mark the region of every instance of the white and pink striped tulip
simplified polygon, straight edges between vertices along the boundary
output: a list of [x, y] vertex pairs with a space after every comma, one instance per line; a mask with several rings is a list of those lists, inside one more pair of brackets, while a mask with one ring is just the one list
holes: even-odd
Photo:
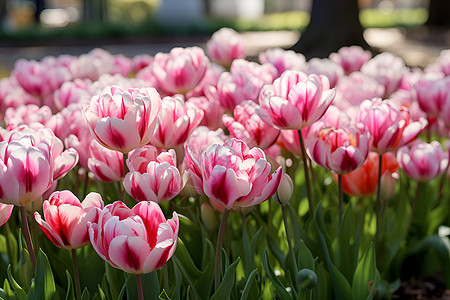
[[348, 126], [336, 128], [334, 127], [327, 127], [325, 123], [319, 122], [312, 125], [305, 142], [308, 154], [311, 159], [320, 166], [324, 168], [340, 174], [348, 173], [354, 170], [363, 164], [367, 157], [371, 146], [370, 134], [359, 129], [355, 126]]
[[431, 143], [422, 142], [421, 140], [417, 140], [413, 143], [399, 148], [397, 152], [397, 159], [401, 168], [402, 168], [406, 175], [420, 182], [427, 182], [443, 174], [448, 164], [448, 152], [445, 153], [440, 143], [436, 141], [432, 141]]
[[50, 187], [53, 181], [53, 161], [50, 146], [48, 140], [42, 140], [37, 142], [34, 136], [24, 136], [19, 139], [10, 142], [4, 141], [0, 142], [0, 202], [7, 204], [12, 204], [18, 206], [23, 206], [41, 197], [46, 190]]
[[366, 50], [359, 46], [353, 45], [355, 46], [344, 47], [340, 48], [337, 53], [335, 52], [330, 54], [329, 57], [331, 60], [339, 64], [344, 70], [345, 74], [349, 74], [356, 71], [359, 71], [364, 63], [371, 59], [372, 55], [370, 51]]
[[157, 118], [161, 108], [161, 100], [159, 95], [154, 88], [129, 89], [125, 90], [115, 86], [105, 88], [101, 94], [93, 97], [88, 105], [83, 106], [84, 116], [87, 123], [94, 138], [102, 145], [110, 149], [126, 153], [143, 145], [148, 143], [153, 135], [157, 122]]
[[329, 88], [329, 80], [324, 76], [311, 75], [305, 79], [303, 79], [305, 75], [302, 73], [291, 72], [287, 71], [279, 78], [274, 83], [274, 90], [266, 89], [260, 101], [261, 109], [257, 110], [258, 115], [266, 122], [280, 129], [300, 129], [308, 126], [312, 124], [322, 117], [334, 99], [335, 94], [335, 90]]
[[280, 130], [277, 129], [263, 121], [256, 113], [256, 109], [259, 105], [251, 100], [247, 100], [236, 106], [234, 110], [234, 118], [228, 115], [223, 115], [222, 118], [224, 125], [226, 126], [232, 137], [243, 140], [250, 147], [257, 147], [265, 149], [273, 145], [279, 136]]
[[213, 201], [229, 210], [234, 207], [247, 207], [256, 205], [270, 198], [275, 192], [281, 180], [282, 171], [280, 166], [273, 174], [270, 174], [271, 166], [267, 160], [264, 152], [259, 148], [249, 148], [243, 141], [235, 139], [230, 139], [222, 145], [215, 144], [204, 150], [201, 155], [197, 170], [193, 170], [201, 179], [204, 193]]
[[181, 145], [185, 142], [189, 135], [199, 124], [203, 117], [204, 113], [202, 110], [196, 109], [192, 103], [184, 103], [184, 97], [180, 95], [177, 95], [172, 97], [168, 96], [162, 99], [162, 106], [158, 124], [154, 135], [150, 142], [154, 146], [167, 149], [171, 148], [175, 148]]
[[8, 220], [9, 219], [11, 214], [14, 207], [14, 205], [12, 205], [4, 204], [0, 202], [0, 226], [4, 225]]
[[398, 148], [414, 140], [419, 133], [427, 124], [426, 120], [411, 122], [408, 109], [404, 107], [399, 107], [389, 100], [383, 100], [380, 98], [375, 98], [371, 100], [366, 100], [361, 103], [357, 116], [357, 121], [363, 123], [370, 133], [373, 140], [372, 145], [372, 150], [381, 154]]
[[217, 31], [211, 36], [210, 40], [206, 42], [207, 53], [213, 61], [225, 67], [229, 67], [235, 59], [244, 58], [245, 56], [245, 42], [243, 37], [239, 33], [232, 29], [224, 27]]
[[172, 219], [166, 220], [158, 204], [154, 202], [148, 201], [140, 202], [131, 209], [127, 207], [124, 203], [117, 201], [112, 204], [107, 205], [100, 213], [98, 223], [88, 223], [88, 230], [91, 243], [93, 247], [100, 257], [114, 267], [132, 274], [144, 274], [149, 273], [162, 267], [171, 257], [176, 249], [179, 226], [178, 216], [174, 211]]
[[88, 194], [82, 202], [70, 191], [66, 190], [52, 193], [49, 198], [43, 202], [43, 212], [44, 220], [38, 212], [34, 212], [35, 219], [41, 229], [46, 235], [57, 247], [67, 249], [78, 249], [90, 243], [87, 225], [88, 222], [94, 223], [97, 222], [99, 214], [104, 205], [100, 195], [93, 192]]
[[149, 145], [146, 145], [131, 152], [127, 160], [127, 165], [130, 171], [124, 178], [123, 184], [127, 193], [133, 197], [137, 201], [152, 201], [158, 203], [172, 199], [180, 192], [183, 187], [182, 179], [179, 171], [176, 166], [176, 156], [175, 152], [172, 148], [167, 152], [163, 152], [159, 153], [155, 147]]
[[158, 87], [160, 87], [164, 93], [171, 95], [176, 94], [185, 94], [196, 87], [202, 80], [210, 64], [209, 60], [202, 49], [198, 47], [193, 47], [181, 48], [177, 47], [172, 49], [169, 53], [163, 53], [161, 52], [156, 54], [153, 61], [149, 66], [150, 70], [156, 81]]
[[104, 182], [119, 182], [125, 176], [123, 156], [122, 152], [115, 151], [104, 147], [94, 140], [92, 140], [89, 146], [89, 150], [90, 156], [87, 161], [87, 165], [90, 172], [92, 172], [97, 179]]

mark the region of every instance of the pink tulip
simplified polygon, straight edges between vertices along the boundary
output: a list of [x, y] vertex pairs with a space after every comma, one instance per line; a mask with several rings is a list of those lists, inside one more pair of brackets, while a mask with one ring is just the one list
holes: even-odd
[[450, 75], [450, 49], [445, 49], [440, 52], [440, 53], [435, 63], [430, 65], [426, 67], [425, 71], [428, 73], [439, 72], [445, 74], [446, 76]]
[[361, 68], [361, 72], [377, 80], [381, 84], [385, 87], [385, 91], [384, 98], [389, 97], [399, 86], [401, 82], [402, 76], [408, 71], [402, 59], [388, 52], [384, 52], [379, 54], [365, 63]]
[[52, 116], [52, 112], [49, 106], [44, 106], [41, 107], [37, 105], [33, 104], [23, 105], [16, 108], [9, 108], [5, 111], [4, 122], [5, 120], [6, 129], [10, 131], [21, 125], [25, 124], [38, 123], [45, 124]]
[[382, 154], [388, 151], [393, 150], [410, 142], [415, 138], [426, 125], [426, 121], [420, 122], [419, 121], [411, 122], [408, 110], [405, 108], [399, 108], [389, 100], [383, 100], [379, 98], [375, 98], [371, 100], [365, 100], [361, 105], [357, 117], [357, 122], [362, 122], [370, 133], [373, 139], [372, 150]]
[[33, 104], [36, 105], [40, 105], [40, 101], [39, 98], [28, 93], [22, 88], [14, 77], [8, 77], [0, 80], [0, 118], [3, 118], [5, 110], [11, 107], [13, 108], [17, 108], [23, 105]]
[[46, 140], [49, 146], [51, 154], [53, 170], [52, 172], [53, 176], [53, 180], [58, 180], [67, 174], [78, 162], [78, 154], [75, 149], [71, 148], [64, 150], [64, 146], [61, 140], [53, 133], [51, 129], [45, 127], [39, 123], [32, 123], [30, 126], [22, 125], [3, 135], [4, 140], [9, 142], [14, 140], [18, 140], [25, 136], [33, 136], [34, 143], [37, 144], [44, 140]]
[[132, 274], [143, 274], [151, 272], [162, 267], [173, 254], [176, 248], [179, 225], [178, 216], [174, 211], [172, 219], [166, 220], [158, 204], [153, 202], [140, 202], [130, 210], [123, 202], [117, 201], [112, 204], [107, 205], [101, 212], [97, 223], [88, 224], [88, 228], [91, 243], [98, 255], [112, 266]]
[[250, 147], [257, 147], [265, 149], [274, 144], [278, 137], [280, 131], [269, 125], [260, 118], [255, 111], [258, 106], [253, 100], [247, 100], [236, 106], [234, 110], [234, 118], [228, 115], [223, 115], [222, 118], [223, 122], [232, 136], [243, 141]]
[[151, 55], [145, 54], [141, 54], [134, 56], [132, 59], [132, 68], [133, 72], [138, 73], [138, 72], [151, 64], [153, 60], [153, 58]]
[[371, 59], [372, 55], [369, 50], [365, 50], [359, 46], [351, 46], [347, 47], [343, 47], [339, 49], [337, 53], [331, 53], [329, 57], [330, 59], [341, 66], [346, 74], [349, 74], [356, 71], [359, 71], [364, 63]]
[[189, 135], [198, 125], [203, 117], [203, 111], [197, 109], [190, 103], [185, 103], [183, 96], [178, 95], [171, 97], [164, 97], [162, 100], [162, 106], [158, 124], [154, 135], [150, 142], [151, 144], [161, 148], [175, 148], [183, 144]]
[[51, 185], [53, 181], [53, 163], [50, 146], [47, 140], [42, 140], [37, 144], [34, 136], [24, 136], [19, 139], [10, 142], [4, 141], [0, 142], [0, 201], [5, 204], [12, 204], [18, 206], [23, 206], [39, 198]]
[[234, 59], [245, 58], [245, 42], [243, 38], [239, 33], [234, 30], [230, 28], [221, 28], [212, 35], [210, 40], [206, 43], [207, 52], [211, 59], [219, 64], [229, 68]]
[[92, 172], [97, 179], [104, 182], [119, 182], [125, 176], [124, 172], [124, 167], [123, 154], [120, 152], [108, 149], [104, 147], [94, 140], [92, 140], [89, 147], [90, 156], [87, 161], [87, 165], [90, 172]]
[[91, 97], [89, 90], [88, 91], [90, 82], [87, 80], [78, 80], [72, 81], [67, 81], [62, 84], [61, 87], [56, 90], [53, 95], [53, 104], [56, 110], [60, 111], [71, 104], [79, 104], [80, 106], [84, 104], [88, 104]]
[[313, 58], [309, 60], [305, 68], [305, 72], [308, 74], [325, 75], [328, 79], [330, 88], [334, 88], [340, 80], [344, 75], [344, 71], [340, 65], [329, 59], [324, 58], [322, 59], [317, 58]]
[[176, 196], [181, 190], [183, 186], [181, 175], [176, 166], [176, 156], [175, 151], [171, 149], [167, 152], [162, 152], [158, 155], [156, 147], [146, 145], [133, 151], [129, 156], [127, 160], [127, 164], [130, 171], [124, 178], [123, 184], [127, 193], [133, 197], [137, 201], [152, 201], [158, 203], [169, 200]]
[[169, 94], [184, 94], [193, 89], [198, 85], [203, 78], [209, 66], [209, 60], [202, 49], [198, 47], [188, 47], [186, 48], [174, 48], [168, 53], [158, 53], [156, 54], [152, 63], [149, 67], [156, 80], [158, 86], [165, 92]]
[[222, 116], [224, 113], [224, 109], [221, 107], [219, 102], [215, 99], [211, 97], [200, 96], [198, 97], [190, 97], [187, 101], [187, 103], [191, 103], [195, 110], [199, 110], [203, 111], [203, 117], [198, 125], [202, 125], [207, 127], [213, 130], [223, 127]]
[[8, 220], [9, 219], [11, 214], [14, 207], [14, 205], [12, 205], [4, 204], [0, 202], [0, 226], [4, 225]]
[[448, 153], [444, 151], [440, 143], [436, 141], [432, 141], [431, 143], [427, 143], [417, 140], [408, 146], [400, 147], [397, 152], [397, 159], [401, 167], [406, 175], [420, 182], [427, 182], [443, 174], [448, 164]]
[[[196, 166], [199, 170], [192, 170], [195, 174], [197, 171], [203, 184], [203, 192], [212, 200], [229, 210], [234, 207], [247, 207], [259, 204], [272, 196], [275, 192], [281, 179], [282, 171], [280, 166], [273, 174], [269, 174], [271, 167], [267, 161], [264, 152], [257, 147], [250, 149], [242, 140], [230, 139], [223, 146], [215, 144], [204, 150], [201, 154], [200, 160]], [[189, 160], [187, 153], [185, 157]], [[193, 166], [197, 162], [193, 162]]]
[[34, 212], [35, 219], [41, 229], [52, 242], [58, 247], [66, 249], [78, 249], [90, 243], [87, 227], [87, 222], [96, 223], [100, 212], [104, 205], [100, 195], [97, 193], [89, 193], [82, 203], [72, 192], [66, 190], [52, 193], [48, 200], [43, 201], [43, 209], [44, 221], [38, 212]]
[[346, 110], [350, 108], [350, 106], [355, 106], [359, 107], [361, 102], [367, 99], [371, 99], [377, 97], [382, 97], [384, 94], [384, 86], [379, 83], [374, 79], [360, 72], [354, 72], [349, 75], [342, 77], [336, 87], [336, 96], [332, 104], [337, 106], [342, 110]]
[[300, 129], [310, 125], [322, 117], [330, 105], [335, 95], [335, 89], [329, 89], [329, 83], [327, 78], [323, 76], [311, 75], [305, 79], [300, 79], [305, 76], [301, 73], [286, 71], [283, 75], [274, 82], [273, 89], [266, 88], [260, 100], [261, 109], [257, 110], [258, 115], [266, 122], [280, 129]]
[[119, 74], [125, 77], [129, 76], [132, 70], [132, 63], [131, 59], [127, 57], [122, 54], [117, 54], [113, 56], [114, 58], [114, 62], [111, 69], [109, 73], [113, 75], [115, 74]]
[[370, 134], [359, 129], [355, 126], [349, 126], [336, 128], [327, 126], [323, 121], [313, 124], [308, 134], [308, 138], [305, 140], [308, 155], [317, 164], [322, 167], [340, 174], [348, 173], [354, 170], [363, 164], [367, 157], [370, 149], [371, 143]]
[[419, 80], [413, 86], [413, 94], [417, 100], [419, 104], [420, 109], [429, 115], [435, 117], [439, 117], [444, 107], [445, 103], [450, 102], [450, 77], [443, 77], [442, 74], [428, 74]]
[[143, 145], [149, 142], [155, 130], [158, 115], [161, 108], [161, 100], [159, 95], [154, 88], [131, 89], [125, 90], [118, 87], [107, 87], [100, 95], [94, 96], [91, 100], [90, 105], [83, 106], [84, 116], [95, 139], [102, 145], [110, 149], [126, 153]]
[[201, 153], [207, 148], [215, 144], [223, 144], [227, 138], [224, 133], [222, 129], [218, 129], [213, 131], [204, 126], [200, 126], [191, 134], [186, 143], [185, 150], [185, 154], [184, 167], [189, 174], [189, 178], [191, 181], [193, 186], [199, 194], [204, 194], [203, 190], [203, 186], [201, 172], [199, 166], [199, 162]]
[[189, 100], [192, 97], [196, 97], [205, 96], [211, 99], [211, 92], [209, 91], [211, 86], [217, 86], [217, 83], [222, 73], [226, 71], [224, 67], [214, 63], [212, 63], [207, 70], [203, 78], [195, 88], [187, 93], [185, 97]]
[[277, 69], [278, 73], [278, 77], [287, 70], [300, 71], [306, 66], [306, 60], [304, 54], [297, 53], [292, 50], [285, 50], [281, 48], [273, 48], [259, 53], [258, 58], [261, 64], [269, 63], [273, 65]]
[[272, 83], [277, 74], [277, 70], [272, 65], [268, 64], [260, 65], [254, 62], [247, 61], [243, 59], [238, 59], [233, 61], [229, 72], [224, 72], [219, 78], [216, 88], [211, 87], [210, 91], [213, 97], [218, 100], [223, 108], [227, 111], [232, 111], [235, 106], [246, 100], [252, 100], [256, 102], [261, 89], [264, 85]]

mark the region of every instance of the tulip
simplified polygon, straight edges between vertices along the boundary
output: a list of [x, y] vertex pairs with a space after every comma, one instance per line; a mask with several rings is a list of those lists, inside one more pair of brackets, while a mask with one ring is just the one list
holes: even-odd
[[137, 201], [153, 201], [158, 203], [169, 200], [176, 196], [181, 190], [183, 186], [181, 176], [176, 166], [176, 156], [175, 151], [171, 149], [167, 152], [163, 152], [158, 155], [156, 147], [151, 146], [144, 146], [133, 151], [129, 156], [127, 160], [127, 164], [130, 172], [125, 176], [123, 184], [127, 193], [133, 197]]
[[224, 27], [214, 33], [206, 44], [207, 52], [211, 59], [221, 65], [225, 67], [229, 67], [233, 61], [233, 60], [245, 57], [245, 45], [243, 37], [239, 33], [232, 29]]
[[216, 88], [212, 87], [210, 89], [211, 95], [220, 102], [221, 106], [227, 111], [232, 111], [235, 106], [246, 100], [252, 100], [256, 102], [261, 89], [264, 85], [272, 83], [278, 71], [272, 65], [268, 64], [260, 65], [254, 62], [247, 61], [243, 59], [234, 60], [230, 68], [230, 72], [226, 72], [222, 73], [218, 80]]
[[93, 247], [100, 257], [114, 267], [132, 274], [143, 274], [151, 272], [162, 267], [173, 254], [176, 248], [179, 225], [178, 216], [174, 211], [173, 218], [167, 221], [157, 203], [144, 201], [138, 203], [131, 209], [127, 207], [124, 203], [117, 201], [112, 204], [107, 205], [100, 213], [97, 223], [88, 223], [88, 230], [91, 243]]
[[282, 170], [280, 166], [273, 174], [269, 174], [271, 167], [267, 161], [264, 152], [260, 149], [255, 147], [250, 149], [243, 141], [235, 139], [231, 139], [225, 142], [223, 146], [215, 144], [210, 147], [201, 153], [200, 162], [200, 168], [203, 185], [203, 192], [213, 201], [215, 201], [229, 210], [235, 206], [246, 207], [256, 205], [270, 198], [275, 192], [281, 179]]
[[105, 148], [96, 141], [92, 140], [89, 146], [90, 157], [88, 158], [87, 163], [89, 171], [92, 172], [97, 179], [104, 182], [119, 182], [125, 175], [123, 156], [121, 152], [116, 151]]
[[253, 147], [258, 147], [265, 149], [274, 144], [279, 135], [280, 131], [271, 126], [262, 120], [255, 112], [258, 106], [254, 101], [248, 100], [236, 106], [234, 110], [234, 118], [225, 114], [222, 117], [223, 122], [232, 136], [242, 140], [247, 143], [248, 146]]
[[450, 77], [444, 77], [439, 72], [439, 75], [433, 74], [424, 77], [416, 82], [413, 86], [413, 94], [417, 100], [419, 104], [420, 109], [422, 110], [430, 116], [439, 117], [446, 103], [450, 102]]
[[365, 50], [359, 46], [351, 46], [347, 47], [343, 47], [339, 49], [337, 53], [331, 53], [329, 56], [330, 59], [341, 66], [346, 74], [349, 74], [356, 71], [359, 71], [364, 63], [371, 59], [372, 55], [369, 50]]
[[162, 100], [162, 107], [156, 132], [150, 142], [154, 146], [167, 149], [172, 148], [176, 148], [184, 143], [190, 134], [199, 124], [202, 119], [204, 114], [202, 110], [196, 110], [194, 106], [190, 103], [185, 103], [183, 96], [175, 96], [173, 97], [164, 97]]
[[4, 225], [8, 220], [11, 214], [14, 207], [14, 205], [10, 205], [6, 204], [0, 202], [0, 226]]
[[392, 54], [388, 52], [384, 52], [379, 54], [373, 58], [367, 61], [361, 68], [361, 72], [377, 80], [381, 84], [385, 87], [385, 92], [384, 97], [386, 98], [390, 96], [399, 86], [401, 82], [402, 77], [407, 71], [404, 61], [399, 57], [397, 57]]
[[30, 202], [39, 198], [51, 185], [53, 181], [53, 161], [50, 146], [47, 140], [42, 140], [37, 144], [34, 136], [23, 136], [22, 138], [10, 142], [4, 141], [0, 142], [0, 201], [5, 204], [12, 204], [18, 206], [23, 206]]
[[49, 239], [58, 247], [70, 250], [81, 248], [89, 243], [89, 237], [87, 229], [87, 223], [90, 222], [92, 223], [97, 221], [100, 210], [103, 209], [103, 202], [99, 193], [89, 193], [82, 203], [71, 191], [61, 191], [52, 193], [49, 199], [44, 201], [43, 206], [43, 210], [44, 220], [38, 212], [34, 212], [35, 219], [39, 226]]
[[156, 125], [158, 115], [161, 108], [161, 100], [159, 95], [154, 88], [131, 89], [125, 90], [118, 87], [109, 87], [104, 89], [101, 94], [93, 97], [89, 105], [83, 106], [84, 116], [92, 134], [97, 141], [106, 148], [126, 153], [143, 145], [148, 143], [153, 135]]
[[285, 205], [289, 202], [292, 196], [294, 190], [294, 186], [293, 182], [291, 178], [288, 174], [284, 173], [283, 172], [281, 180], [276, 192], [274, 193], [273, 197], [277, 202], [279, 204], [284, 206]]
[[[377, 183], [378, 173], [379, 155], [375, 152], [369, 152], [367, 159], [360, 167], [349, 173], [342, 175], [343, 187], [344, 192], [351, 196], [362, 197], [368, 197], [374, 195], [376, 191], [378, 182]], [[394, 192], [394, 186], [390, 183], [395, 181], [394, 179], [398, 166], [394, 153], [388, 152], [382, 155], [381, 182], [381, 189], [386, 198]]]
[[45, 124], [52, 116], [52, 112], [49, 106], [44, 106], [41, 107], [35, 104], [30, 104], [26, 105], [22, 105], [16, 108], [10, 108], [6, 109], [4, 119], [7, 130], [11, 131], [19, 126], [24, 124], [28, 125], [32, 123], [38, 123]]
[[172, 49], [169, 53], [158, 53], [154, 56], [154, 60], [149, 66], [151, 73], [154, 77], [158, 87], [160, 87], [162, 91], [170, 95], [177, 94], [185, 94], [196, 87], [202, 80], [210, 64], [209, 60], [202, 49], [198, 47], [193, 47], [181, 48], [177, 47]]
[[306, 63], [306, 59], [303, 54], [297, 53], [292, 50], [285, 50], [281, 48], [272, 48], [260, 53], [259, 53], [258, 57], [259, 61], [263, 64], [268, 63], [273, 65], [277, 69], [278, 73], [278, 77], [287, 70], [300, 71], [304, 68]]
[[329, 83], [327, 78], [323, 76], [311, 75], [308, 77], [302, 73], [287, 71], [280, 78], [276, 79], [272, 87], [265, 87], [261, 93], [260, 103], [261, 109], [256, 110], [259, 116], [266, 122], [280, 129], [294, 129], [298, 130], [302, 128], [310, 125], [322, 117], [330, 105], [335, 95], [335, 89], [329, 89]]
[[366, 159], [370, 149], [371, 143], [370, 134], [359, 129], [355, 126], [350, 126], [338, 128], [328, 127], [323, 122], [313, 124], [309, 132], [306, 141], [307, 153], [312, 160], [322, 167], [340, 174], [344, 174], [352, 171], [359, 167]]
[[426, 121], [420, 122], [419, 121], [411, 122], [408, 110], [404, 107], [400, 108], [389, 100], [383, 100], [379, 98], [375, 98], [371, 100], [366, 100], [361, 104], [356, 118], [358, 122], [363, 122], [373, 139], [372, 150], [382, 154], [388, 151], [394, 150], [412, 141], [426, 125]]
[[420, 182], [427, 182], [443, 174], [448, 164], [448, 154], [443, 149], [440, 143], [436, 141], [432, 141], [431, 143], [426, 143], [418, 140], [410, 145], [399, 148], [397, 152], [397, 159], [401, 167], [406, 175]]
[[329, 81], [330, 88], [334, 88], [338, 83], [343, 76], [344, 78], [344, 71], [342, 67], [337, 63], [329, 59], [325, 58], [320, 59], [318, 58], [313, 58], [307, 62], [305, 69], [305, 73], [312, 74], [323, 75], [327, 77]]

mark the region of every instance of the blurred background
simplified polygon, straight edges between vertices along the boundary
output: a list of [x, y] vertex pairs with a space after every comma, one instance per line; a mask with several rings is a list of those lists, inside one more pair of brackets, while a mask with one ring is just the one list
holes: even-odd
[[[239, 31], [258, 30], [303, 30], [308, 24], [313, 0], [32, 0], [0, 0], [0, 14], [1, 18], [0, 42], [23, 39], [28, 42], [50, 40], [56, 38], [86, 38], [111, 37], [123, 35], [144, 36], [173, 33], [208, 34], [223, 26], [231, 27]], [[419, 26], [427, 22], [431, 4], [429, 0], [358, 0], [360, 22], [365, 27], [404, 27]], [[430, 0], [437, 5], [448, 6], [448, 0]], [[437, 9], [437, 13], [443, 10]]]

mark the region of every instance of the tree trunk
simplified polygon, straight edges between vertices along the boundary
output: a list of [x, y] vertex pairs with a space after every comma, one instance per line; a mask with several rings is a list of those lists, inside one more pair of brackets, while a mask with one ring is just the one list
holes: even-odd
[[307, 59], [314, 57], [328, 57], [329, 53], [337, 51], [340, 48], [345, 46], [358, 45], [366, 49], [370, 49], [370, 47], [364, 39], [363, 34], [363, 28], [359, 20], [359, 9], [357, 0], [313, 0], [310, 22], [297, 43], [291, 49], [305, 55]]
[[427, 26], [440, 27], [450, 27], [450, 1], [448, 0], [430, 0], [429, 3], [429, 17], [426, 23]]

